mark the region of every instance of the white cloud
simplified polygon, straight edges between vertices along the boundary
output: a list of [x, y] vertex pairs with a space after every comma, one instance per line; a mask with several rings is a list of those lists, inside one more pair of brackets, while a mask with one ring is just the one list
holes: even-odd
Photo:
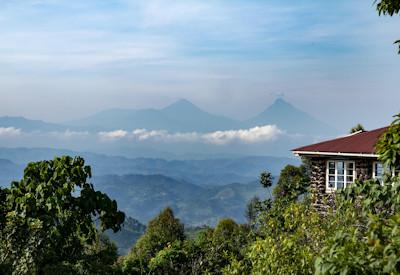
[[103, 141], [119, 140], [123, 138], [144, 141], [150, 140], [154, 141], [175, 142], [199, 142], [217, 145], [223, 145], [235, 142], [240, 142], [249, 144], [253, 143], [270, 141], [275, 139], [284, 132], [275, 125], [266, 125], [264, 126], [256, 127], [248, 129], [244, 129], [223, 131], [217, 131], [208, 133], [186, 132], [169, 133], [167, 130], [155, 130], [137, 129], [131, 132], [128, 132], [124, 130], [118, 130], [107, 132], [101, 132], [98, 134]]
[[99, 132], [99, 136], [104, 140], [112, 140], [119, 139], [123, 138], [127, 136], [128, 132], [123, 130], [114, 130], [116, 131], [104, 132]]
[[246, 143], [255, 143], [264, 141], [268, 141], [276, 139], [279, 135], [283, 133], [276, 125], [265, 125], [267, 126], [256, 127], [248, 129], [235, 130], [225, 131], [218, 131], [211, 133], [203, 135], [203, 139], [210, 143], [220, 145], [229, 143], [233, 141], [240, 141]]
[[153, 130], [149, 131], [145, 129], [137, 129], [133, 131], [132, 132], [131, 137], [140, 140], [146, 140], [152, 138], [161, 138], [166, 137], [169, 135], [167, 131], [163, 130]]
[[2, 137], [19, 136], [21, 133], [21, 129], [19, 129], [12, 127], [0, 127], [0, 137]]

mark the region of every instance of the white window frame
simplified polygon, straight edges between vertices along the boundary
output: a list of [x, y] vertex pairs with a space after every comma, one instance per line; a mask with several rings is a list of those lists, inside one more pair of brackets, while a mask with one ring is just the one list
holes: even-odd
[[[383, 173], [382, 176], [386, 173], [385, 172], [385, 169], [382, 163], [378, 161], [374, 161], [373, 164], [373, 179], [377, 179], [376, 176], [376, 164], [381, 164], [383, 169]], [[396, 176], [396, 172], [395, 169], [391, 169], [392, 171], [392, 177], [395, 177]], [[383, 177], [382, 177], [380, 182], [383, 186], [384, 183], [383, 182]], [[399, 174], [398, 170], [397, 173], [398, 174]]]
[[[382, 186], [383, 184], [383, 177], [385, 170], [384, 172], [384, 168], [382, 164], [381, 164], [382, 163], [378, 161], [374, 161], [373, 164], [373, 179], [377, 179], [379, 180]], [[378, 178], [377, 178], [376, 173], [376, 165], [379, 164], [380, 164], [382, 165], [383, 173], [380, 179]]]
[[[354, 183], [356, 178], [356, 170], [355, 161], [343, 160], [339, 160], [335, 159], [337, 160], [327, 160], [326, 163], [326, 190], [329, 194], [329, 192], [333, 192], [337, 190], [337, 176], [338, 178], [337, 163], [339, 162], [343, 162], [344, 164], [344, 178], [343, 189], [347, 187], [347, 170], [348, 164], [352, 163], [353, 165], [353, 181], [350, 183]], [[330, 162], [334, 162], [335, 164], [335, 185], [333, 188], [329, 187], [329, 164]]]

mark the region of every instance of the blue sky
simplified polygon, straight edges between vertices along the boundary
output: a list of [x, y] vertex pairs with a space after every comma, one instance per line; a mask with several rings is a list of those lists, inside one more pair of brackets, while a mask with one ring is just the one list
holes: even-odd
[[113, 107], [129, 108], [162, 107], [179, 98], [186, 98], [208, 111], [237, 118], [246, 118], [260, 112], [282, 93], [288, 101], [329, 123], [347, 128], [359, 121], [369, 127], [378, 127], [388, 122], [394, 113], [400, 111], [400, 59], [392, 42], [400, 37], [399, 18], [378, 17], [372, 1], [358, 0], [347, 1], [229, 0], [222, 1], [164, 0], [98, 0], [78, 1], [56, 0], [12, 0], [0, 1], [0, 115], [19, 115], [51, 121], [65, 121], [85, 116], [97, 111]]

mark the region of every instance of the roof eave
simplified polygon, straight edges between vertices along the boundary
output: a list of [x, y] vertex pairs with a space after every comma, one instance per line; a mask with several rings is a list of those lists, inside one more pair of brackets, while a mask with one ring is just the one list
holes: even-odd
[[332, 152], [320, 152], [310, 151], [306, 151], [292, 150], [293, 154], [297, 156], [308, 155], [308, 156], [312, 155], [321, 156], [340, 156], [357, 157], [376, 158], [377, 158], [380, 156], [376, 154], [366, 153], [352, 153]]

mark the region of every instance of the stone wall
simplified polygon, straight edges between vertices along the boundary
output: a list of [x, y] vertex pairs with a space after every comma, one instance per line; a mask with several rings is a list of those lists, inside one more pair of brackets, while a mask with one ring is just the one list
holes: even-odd
[[[312, 202], [314, 206], [319, 212], [324, 213], [331, 207], [335, 207], [335, 192], [326, 192], [326, 167], [328, 158], [320, 157], [315, 157], [310, 159], [311, 161], [311, 173], [310, 177], [311, 181], [310, 185], [312, 198]], [[357, 179], [363, 181], [372, 178], [373, 172], [373, 165], [374, 159], [361, 158], [357, 158], [353, 159], [345, 159], [355, 161], [355, 167], [356, 175]]]
[[325, 158], [312, 158], [311, 161], [311, 172], [310, 181], [311, 179], [310, 185], [312, 198], [312, 202], [315, 208], [320, 212], [325, 212], [329, 207], [333, 206], [334, 194], [326, 192], [326, 163], [327, 163]]

